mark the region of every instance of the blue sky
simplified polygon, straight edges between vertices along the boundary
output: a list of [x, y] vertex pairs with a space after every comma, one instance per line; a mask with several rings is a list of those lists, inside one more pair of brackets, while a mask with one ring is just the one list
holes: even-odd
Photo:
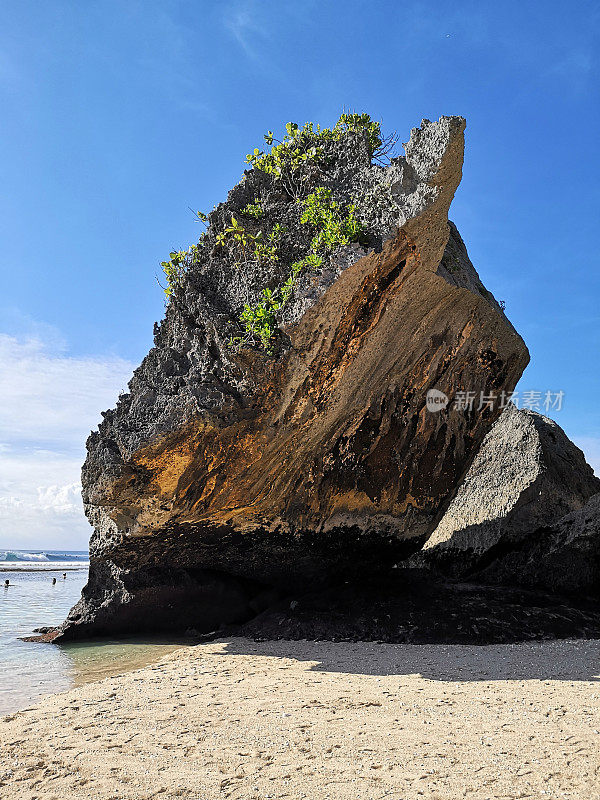
[[84, 440], [151, 344], [152, 323], [163, 315], [163, 296], [155, 280], [161, 259], [174, 247], [187, 247], [200, 233], [188, 207], [209, 210], [242, 175], [244, 154], [260, 143], [266, 129], [279, 130], [288, 120], [333, 123], [343, 108], [369, 112], [404, 141], [421, 119], [456, 113], [468, 118], [465, 172], [451, 211], [486, 287], [506, 303], [508, 315], [529, 345], [532, 359], [519, 388], [565, 392], [564, 409], [554, 417], [600, 469], [599, 375], [600, 277], [597, 237], [600, 201], [599, 8], [593, 2], [396, 2], [351, 0], [282, 2], [162, 0], [22, 0], [0, 4], [0, 179], [0, 258], [3, 288], [0, 311], [0, 547], [84, 546], [89, 533], [77, 495]]

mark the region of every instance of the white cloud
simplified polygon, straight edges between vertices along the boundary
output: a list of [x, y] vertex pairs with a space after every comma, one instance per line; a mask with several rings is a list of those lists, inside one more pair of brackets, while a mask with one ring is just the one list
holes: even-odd
[[81, 484], [77, 482], [64, 485], [56, 485], [45, 487], [37, 487], [37, 499], [40, 510], [57, 514], [79, 515], [81, 511]]
[[31, 549], [49, 548], [84, 549], [91, 532], [83, 514], [80, 490], [79, 476], [83, 454], [79, 457], [28, 448], [3, 447], [0, 453], [0, 548]]
[[120, 391], [125, 390], [133, 365], [119, 357], [73, 357], [64, 353], [55, 340], [51, 348], [39, 338], [24, 338], [0, 334], [0, 548], [85, 548], [91, 530], [83, 514], [80, 492], [80, 471], [85, 452], [84, 446], [88, 433], [100, 422], [100, 411], [113, 406]]

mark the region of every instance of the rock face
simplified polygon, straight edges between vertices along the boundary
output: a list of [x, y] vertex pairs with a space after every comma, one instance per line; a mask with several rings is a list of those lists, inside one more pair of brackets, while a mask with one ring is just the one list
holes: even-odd
[[[320, 154], [316, 165], [308, 159], [284, 180], [254, 167], [211, 215], [207, 234], [188, 256], [162, 323], [155, 329], [155, 345], [133, 376], [129, 389], [87, 442], [88, 456], [82, 472], [85, 510], [92, 525], [90, 582], [62, 631], [63, 638], [121, 631], [194, 626], [199, 631], [249, 616], [262, 608], [273, 590], [310, 586], [333, 576], [354, 576], [396, 561], [419, 548], [435, 527], [484, 438], [500, 413], [499, 409], [426, 411], [426, 392], [433, 387], [452, 397], [461, 390], [499, 394], [513, 389], [528, 360], [527, 349], [490, 293], [481, 284], [456, 228], [447, 222], [448, 209], [461, 178], [465, 121], [458, 117], [445, 117], [412, 130], [405, 154], [385, 167], [372, 163], [373, 149], [364, 130], [349, 128], [331, 139], [315, 138]], [[254, 342], [232, 347], [244, 304], [257, 304], [265, 287], [279, 292], [293, 263], [310, 250], [312, 233], [299, 217], [304, 197], [324, 186], [340, 209], [353, 202], [364, 233], [358, 242], [339, 245], [297, 278], [290, 299], [278, 312], [278, 329], [267, 352]], [[261, 219], [244, 221], [248, 230], [263, 230], [264, 241], [277, 223], [286, 226], [277, 261], [245, 259], [242, 267], [218, 237], [259, 197]]]
[[556, 592], [598, 599], [600, 595], [600, 494], [596, 494], [584, 507], [567, 515], [554, 524], [538, 528], [517, 548], [509, 549], [495, 560], [485, 573], [485, 577], [500, 583], [510, 582], [536, 588], [549, 588]]
[[[533, 411], [518, 410], [510, 403], [487, 436], [468, 473], [438, 526], [419, 554], [412, 559], [413, 564], [426, 565], [455, 578], [536, 586], [550, 589], [575, 591], [593, 588], [590, 573], [593, 561], [584, 569], [582, 555], [591, 544], [581, 545], [587, 535], [593, 536], [593, 523], [583, 525], [580, 516], [585, 503], [600, 490], [600, 479], [595, 477], [583, 454], [569, 439], [555, 422]], [[570, 519], [578, 533], [566, 534]], [[549, 528], [564, 517], [565, 521]], [[574, 562], [569, 564], [569, 552]]]

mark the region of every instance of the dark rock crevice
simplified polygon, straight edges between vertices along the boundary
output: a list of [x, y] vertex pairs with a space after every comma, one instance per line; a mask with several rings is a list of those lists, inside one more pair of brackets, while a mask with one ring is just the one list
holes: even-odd
[[245, 636], [259, 640], [296, 639], [347, 641], [371, 641], [419, 644], [470, 644], [483, 645], [563, 638], [600, 638], [600, 612], [597, 601], [584, 597], [574, 598], [559, 594], [508, 587], [445, 580], [415, 569], [398, 569], [364, 577], [360, 583], [346, 582], [318, 588], [301, 595], [286, 596], [247, 623], [222, 631], [221, 635]]

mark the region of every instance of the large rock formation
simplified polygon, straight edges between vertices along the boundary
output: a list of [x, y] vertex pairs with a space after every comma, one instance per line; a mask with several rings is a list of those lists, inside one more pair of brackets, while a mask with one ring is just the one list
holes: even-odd
[[[163, 322], [155, 330], [155, 345], [135, 373], [128, 390], [90, 438], [82, 477], [85, 509], [92, 526], [90, 581], [62, 632], [64, 637], [164, 627], [207, 629], [254, 614], [268, 602], [270, 588], [308, 587], [334, 575], [354, 575], [389, 564], [417, 549], [431, 533], [501, 409], [475, 405], [465, 413], [450, 406], [436, 414], [426, 411], [426, 392], [434, 387], [452, 398], [460, 390], [499, 394], [513, 389], [528, 360], [527, 349], [490, 293], [482, 286], [456, 228], [447, 222], [448, 209], [461, 177], [465, 121], [458, 117], [443, 117], [413, 130], [405, 154], [385, 167], [373, 162], [373, 128], [346, 124], [329, 133], [294, 133], [285, 147], [304, 153], [297, 164], [280, 174], [254, 166], [211, 215], [207, 234], [183, 261]], [[318, 186], [328, 204], [323, 218], [351, 205], [363, 231], [357, 242], [326, 248], [300, 273], [290, 266], [314, 249], [314, 229], [299, 216]], [[244, 306], [256, 310], [266, 287], [283, 299], [285, 280], [294, 273], [293, 291], [277, 311], [278, 330], [268, 336], [266, 349], [241, 326]], [[254, 258], [235, 230], [241, 220], [252, 243], [279, 241], [277, 258]], [[249, 217], [248, 203], [260, 209]]]
[[[509, 404], [485, 439], [481, 448], [443, 518], [419, 554], [410, 560], [413, 565], [434, 567], [437, 571], [455, 578], [536, 586], [549, 589], [577, 591], [592, 589], [593, 560], [586, 569], [575, 568], [582, 560], [569, 545], [572, 537], [565, 535], [569, 523], [562, 524], [551, 533], [545, 529], [572, 512], [579, 512], [587, 501], [600, 490], [600, 479], [595, 477], [581, 450], [574, 445], [555, 422], [533, 411], [520, 410]], [[565, 533], [564, 544], [560, 544], [560, 532]], [[576, 542], [581, 545], [583, 535], [577, 535]], [[574, 563], [567, 563], [572, 550]], [[593, 537], [593, 525], [587, 533]], [[600, 579], [600, 571], [596, 570], [596, 580]]]

